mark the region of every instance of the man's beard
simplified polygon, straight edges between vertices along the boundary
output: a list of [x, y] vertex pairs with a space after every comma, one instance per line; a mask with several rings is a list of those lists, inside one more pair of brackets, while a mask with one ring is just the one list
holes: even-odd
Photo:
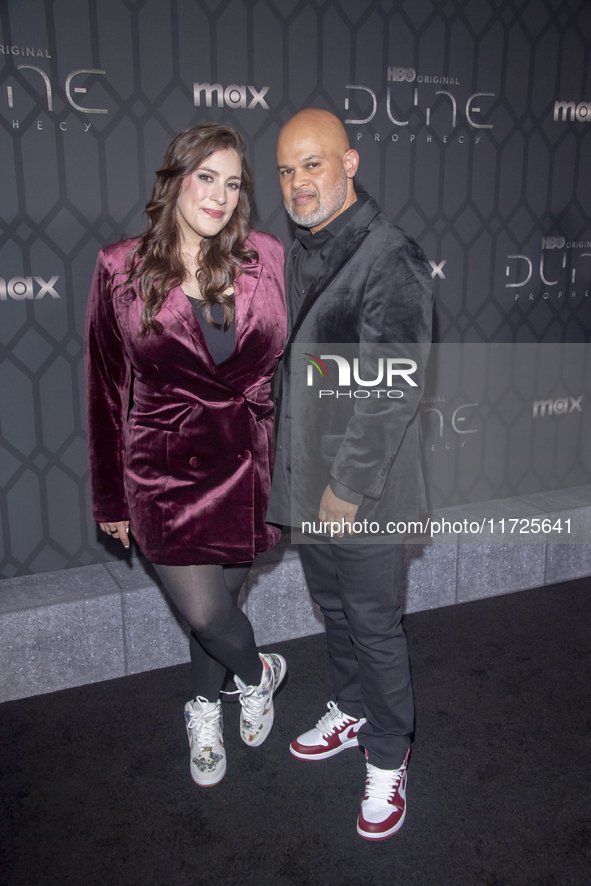
[[310, 194], [316, 197], [318, 202], [315, 209], [299, 213], [291, 205], [285, 204], [286, 209], [291, 219], [298, 225], [309, 228], [322, 224], [339, 210], [345, 202], [348, 190], [348, 179], [344, 172], [334, 186], [326, 195], [324, 199], [320, 198], [316, 190], [305, 190], [293, 195], [291, 201], [303, 194]]

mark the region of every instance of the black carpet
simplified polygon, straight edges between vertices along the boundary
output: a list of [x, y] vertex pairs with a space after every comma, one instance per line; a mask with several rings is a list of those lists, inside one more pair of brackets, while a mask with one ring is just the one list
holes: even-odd
[[406, 618], [417, 707], [416, 739], [409, 768], [408, 811], [404, 828], [389, 840], [373, 844], [359, 838], [354, 828], [366, 770], [361, 752], [352, 749], [322, 763], [296, 761], [286, 750], [291, 738], [314, 724], [332, 693], [322, 635], [275, 645], [288, 659], [289, 678], [277, 697], [275, 728], [262, 748], [246, 748], [238, 736], [238, 705], [225, 704], [228, 771], [223, 783], [207, 791], [194, 786], [188, 772], [188, 748], [182, 715], [190, 677], [185, 665], [0, 705], [3, 803], [1, 883], [6, 886], [318, 886], [586, 886], [591, 883], [591, 579], [411, 615]]

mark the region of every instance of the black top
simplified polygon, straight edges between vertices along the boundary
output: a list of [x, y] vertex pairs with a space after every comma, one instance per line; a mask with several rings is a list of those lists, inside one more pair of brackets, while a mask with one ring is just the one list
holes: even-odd
[[[214, 362], [218, 365], [228, 359], [235, 349], [236, 345], [236, 334], [235, 321], [233, 320], [231, 326], [226, 330], [212, 326], [207, 320], [204, 313], [205, 301], [187, 296], [192, 306], [205, 340], [207, 347]], [[211, 307], [211, 315], [213, 320], [221, 325], [224, 320], [223, 306], [215, 302]]]
[[312, 283], [327, 259], [334, 239], [350, 220], [369, 199], [369, 194], [362, 192], [357, 195], [357, 201], [322, 229], [313, 234], [309, 229], [301, 227], [296, 228], [295, 236], [304, 248], [297, 255], [294, 263], [290, 291], [295, 317], [298, 312]]

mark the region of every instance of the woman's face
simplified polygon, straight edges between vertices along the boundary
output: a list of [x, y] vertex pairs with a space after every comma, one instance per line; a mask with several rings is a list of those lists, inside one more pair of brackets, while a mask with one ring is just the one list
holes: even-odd
[[185, 243], [198, 246], [202, 238], [214, 236], [220, 232], [228, 222], [238, 203], [240, 191], [242, 170], [240, 157], [234, 149], [223, 149], [215, 152], [205, 159], [201, 165], [183, 179], [181, 189], [176, 206], [177, 220]]

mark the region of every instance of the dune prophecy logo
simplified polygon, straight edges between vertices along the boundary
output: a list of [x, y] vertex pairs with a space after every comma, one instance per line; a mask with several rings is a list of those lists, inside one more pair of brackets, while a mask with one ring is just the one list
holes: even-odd
[[543, 237], [539, 257], [525, 254], [508, 254], [505, 258], [505, 290], [513, 290], [513, 300], [533, 302], [539, 299], [547, 300], [551, 298], [560, 304], [572, 299], [583, 298], [588, 299], [591, 293], [590, 283], [591, 265], [591, 240], [566, 241], [564, 237]]
[[[488, 120], [496, 94], [488, 91], [473, 92], [466, 97], [464, 90], [456, 88], [460, 86], [459, 78], [450, 75], [418, 73], [413, 67], [388, 66], [386, 71], [385, 110], [387, 119], [399, 129], [388, 135], [387, 140], [397, 142], [407, 127], [420, 121], [429, 129], [434, 127], [434, 114], [439, 113], [439, 130], [443, 126], [446, 131], [440, 133], [443, 144], [464, 119], [469, 131], [473, 129], [476, 143], [482, 138], [478, 131], [493, 129], [493, 123]], [[349, 125], [363, 125], [371, 123], [378, 113], [381, 100], [374, 89], [362, 83], [348, 83], [344, 88], [349, 91], [344, 101], [344, 107], [349, 113], [344, 122]], [[458, 135], [458, 143], [465, 143], [466, 132]], [[408, 137], [410, 141], [416, 140], [416, 132], [409, 132]], [[375, 132], [374, 141], [381, 141], [381, 134]], [[433, 141], [433, 134], [426, 134], [427, 141]], [[351, 114], [354, 108], [358, 110], [359, 116]], [[357, 141], [364, 136], [358, 132]]]

